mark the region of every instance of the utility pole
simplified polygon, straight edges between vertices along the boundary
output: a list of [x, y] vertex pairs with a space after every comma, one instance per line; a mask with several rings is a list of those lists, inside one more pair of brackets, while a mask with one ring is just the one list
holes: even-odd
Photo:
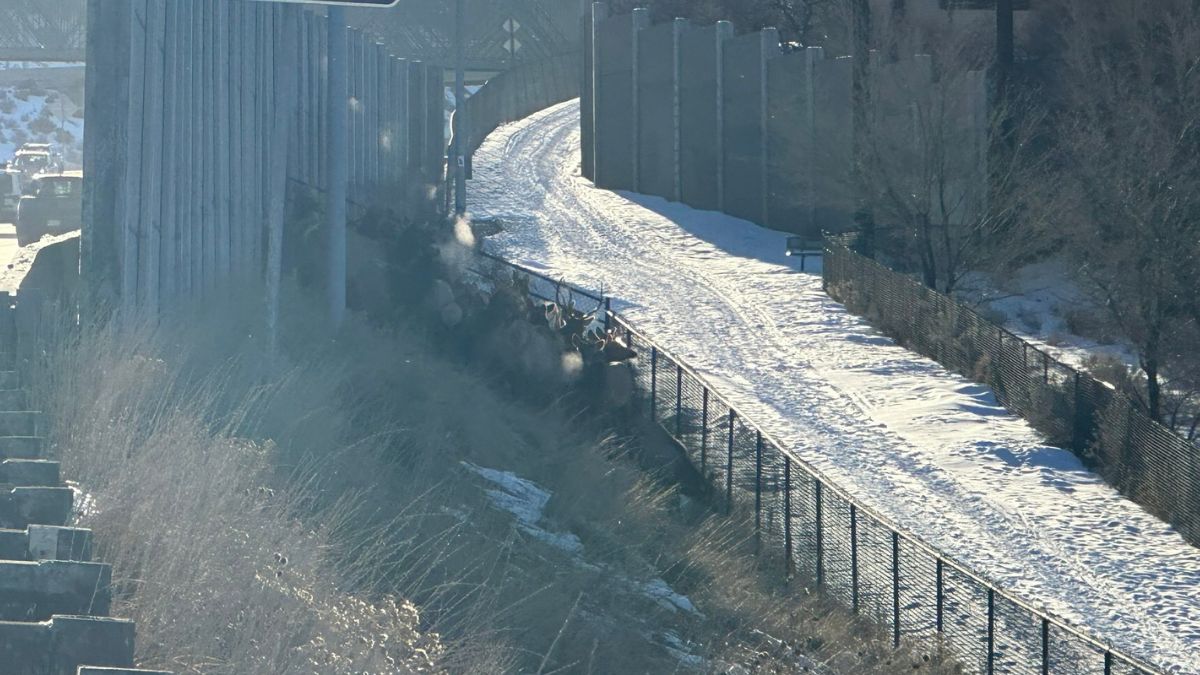
[[336, 328], [340, 325], [344, 317], [346, 297], [346, 214], [349, 171], [347, 123], [349, 99], [348, 78], [348, 46], [343, 7], [330, 5], [327, 18], [328, 44], [328, 155], [327, 217], [328, 241], [327, 287], [330, 323]]
[[456, 122], [453, 132], [452, 167], [455, 179], [455, 215], [463, 215], [466, 210], [466, 198], [464, 146], [462, 132], [468, 127], [467, 120], [463, 119], [464, 105], [466, 98], [464, 66], [465, 42], [465, 0], [455, 0], [455, 105], [454, 118]]

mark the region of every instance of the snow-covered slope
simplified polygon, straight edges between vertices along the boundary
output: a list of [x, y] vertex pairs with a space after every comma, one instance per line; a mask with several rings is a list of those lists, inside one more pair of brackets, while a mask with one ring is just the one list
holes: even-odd
[[477, 154], [470, 198], [475, 217], [498, 217], [506, 230], [487, 242], [492, 252], [613, 295], [618, 311], [696, 368], [758, 424], [846, 488], [936, 546], [1029, 601], [1095, 633], [1120, 648], [1177, 673], [1200, 673], [1200, 551], [1087, 471], [1070, 452], [1045, 446], [1031, 427], [998, 406], [992, 393], [894, 344], [822, 293], [819, 274], [798, 272], [798, 262], [783, 255], [786, 236], [718, 213], [698, 211], [655, 198], [598, 190], [579, 176], [578, 102], [568, 102], [495, 131]]
[[61, 93], [38, 88], [30, 89], [23, 87], [0, 87], [0, 161], [8, 161], [21, 144], [28, 142], [53, 142], [68, 164], [77, 166], [81, 163], [83, 131], [84, 124], [82, 118], [75, 116], [78, 111], [77, 105]]

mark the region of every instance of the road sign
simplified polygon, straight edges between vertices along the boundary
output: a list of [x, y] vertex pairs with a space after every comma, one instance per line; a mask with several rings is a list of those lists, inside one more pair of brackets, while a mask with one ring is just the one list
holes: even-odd
[[503, 23], [503, 27], [505, 31], [511, 34], [515, 32], [520, 29], [521, 25], [517, 20], [510, 18]]
[[505, 42], [503, 46], [506, 51], [509, 51], [514, 54], [520, 50], [522, 43], [518, 40], [512, 37], [509, 41]]

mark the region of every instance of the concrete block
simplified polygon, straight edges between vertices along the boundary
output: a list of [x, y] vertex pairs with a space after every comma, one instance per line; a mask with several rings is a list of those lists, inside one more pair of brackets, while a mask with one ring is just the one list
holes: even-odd
[[4, 675], [76, 675], [80, 665], [94, 664], [118, 667], [131, 667], [133, 662], [134, 624], [127, 620], [94, 617], [56, 616], [48, 621], [38, 622], [14, 622], [0, 621], [0, 661]]
[[35, 459], [41, 457], [42, 438], [34, 436], [7, 436], [0, 433], [0, 459]]
[[77, 675], [174, 675], [168, 671], [164, 671], [124, 668], [117, 668], [82, 666], [78, 669]]
[[47, 560], [34, 562], [16, 561], [0, 562], [0, 620], [15, 621], [43, 621], [57, 614], [104, 616], [108, 613], [111, 602], [111, 565], [101, 563]]
[[18, 371], [12, 370], [7, 370], [5, 371], [0, 371], [0, 389], [8, 390], [9, 389], [17, 389], [20, 387], [19, 380], [20, 380]]
[[28, 552], [28, 535], [25, 530], [11, 529], [0, 529], [0, 560], [27, 560]]
[[80, 665], [123, 667], [133, 667], [135, 627], [132, 622], [125, 620], [91, 617], [67, 616], [55, 616], [51, 621], [50, 645], [52, 672], [56, 675], [75, 675]]
[[71, 517], [73, 504], [73, 492], [68, 487], [13, 487], [8, 492], [0, 493], [0, 527], [22, 529], [31, 524], [54, 525], [65, 525]]
[[37, 436], [40, 413], [32, 411], [0, 411], [0, 436]]
[[44, 525], [30, 525], [27, 530], [29, 560], [90, 561], [92, 550], [92, 533], [90, 529]]
[[0, 410], [7, 410], [20, 411], [28, 409], [28, 395], [23, 389], [0, 389]]
[[60, 463], [52, 461], [24, 459], [6, 459], [0, 462], [0, 483], [4, 483], [19, 487], [54, 487], [60, 485]]
[[44, 560], [91, 561], [92, 535], [90, 529], [40, 525], [31, 525], [26, 529], [0, 529], [0, 560], [33, 561]]

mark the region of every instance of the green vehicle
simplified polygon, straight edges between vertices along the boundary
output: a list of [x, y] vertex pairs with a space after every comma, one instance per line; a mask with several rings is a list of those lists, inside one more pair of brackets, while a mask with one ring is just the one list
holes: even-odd
[[27, 185], [18, 203], [16, 226], [18, 245], [25, 246], [48, 234], [60, 234], [80, 229], [82, 224], [82, 172], [71, 171], [55, 174], [43, 174], [35, 176]]

